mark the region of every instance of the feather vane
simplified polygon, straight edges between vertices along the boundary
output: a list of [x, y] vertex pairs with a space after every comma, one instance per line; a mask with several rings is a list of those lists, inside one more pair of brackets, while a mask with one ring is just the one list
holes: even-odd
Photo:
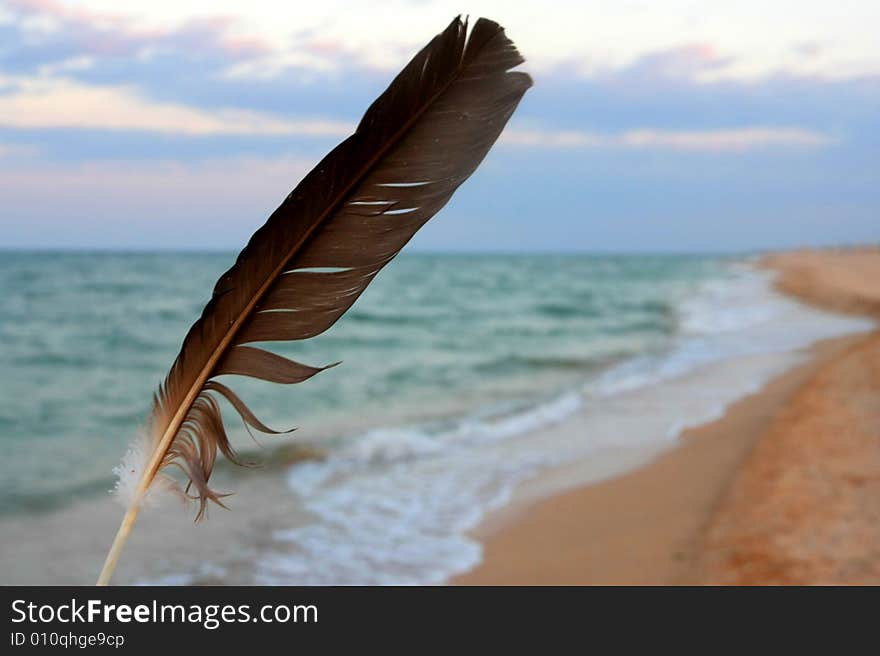
[[[337, 146], [301, 181], [246, 245], [231, 268], [218, 279], [209, 302], [186, 336], [169, 373], [156, 394], [148, 427], [147, 459], [138, 475], [130, 527], [140, 502], [163, 468], [178, 468], [187, 480], [180, 492], [198, 502], [197, 519], [204, 516], [209, 501], [223, 506], [222, 496], [208, 485], [219, 452], [234, 462], [239, 462], [225, 431], [218, 399], [226, 399], [248, 428], [267, 433], [277, 433], [262, 423], [239, 397], [216, 377], [232, 374], [284, 384], [300, 383], [328, 368], [299, 363], [258, 347], [254, 343], [310, 339], [328, 329], [348, 310], [375, 277], [425, 223], [441, 209], [484, 158], [532, 82], [527, 74], [510, 70], [524, 61], [499, 24], [480, 18], [468, 35], [467, 24], [457, 18], [416, 55], [367, 111], [354, 133]], [[111, 550], [109, 572], [116, 564]]]

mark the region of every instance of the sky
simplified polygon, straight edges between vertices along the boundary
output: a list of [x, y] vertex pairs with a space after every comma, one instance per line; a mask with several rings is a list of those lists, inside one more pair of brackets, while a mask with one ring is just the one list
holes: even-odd
[[414, 53], [458, 13], [500, 21], [525, 56], [535, 84], [482, 166], [412, 242], [412, 249], [436, 251], [738, 251], [880, 241], [880, 1], [804, 0], [550, 2], [478, 1], [317, 2], [156, 0], [0, 0], [0, 248], [237, 250], [304, 175], [332, 147], [351, 132], [365, 109]]

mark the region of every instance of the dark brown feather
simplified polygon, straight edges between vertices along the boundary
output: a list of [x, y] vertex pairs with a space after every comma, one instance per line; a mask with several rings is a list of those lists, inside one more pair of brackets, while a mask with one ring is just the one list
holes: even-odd
[[256, 342], [308, 339], [328, 329], [354, 303], [378, 272], [393, 258], [421, 226], [446, 204], [456, 189], [475, 170], [501, 132], [531, 82], [527, 74], [509, 70], [524, 61], [498, 24], [479, 18], [468, 39], [466, 24], [457, 19], [420, 51], [367, 111], [354, 134], [335, 148], [301, 181], [240, 253], [234, 265], [218, 279], [212, 298], [185, 338], [182, 348], [155, 400], [151, 426], [157, 451], [145, 475], [148, 484], [162, 466], [177, 465], [190, 480], [185, 492], [200, 501], [199, 516], [203, 515], [208, 501], [223, 502], [208, 484], [218, 450], [231, 460], [237, 460], [225, 432], [215, 393], [228, 400], [249, 427], [272, 433], [228, 387], [212, 379], [223, 374], [243, 375], [281, 383], [297, 383], [322, 371], [245, 344]]

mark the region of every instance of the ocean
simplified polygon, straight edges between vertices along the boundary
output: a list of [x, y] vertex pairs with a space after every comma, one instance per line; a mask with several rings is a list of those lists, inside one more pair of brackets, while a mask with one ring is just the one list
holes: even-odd
[[[481, 255], [404, 254], [388, 266], [348, 313], [325, 334], [305, 342], [271, 346], [276, 351], [312, 365], [343, 363], [297, 386], [280, 386], [238, 379], [233, 384], [260, 418], [275, 428], [299, 428], [285, 443], [315, 456], [290, 464], [290, 449], [272, 450], [276, 437], [261, 438], [264, 448], [255, 447], [231, 411], [225, 419], [238, 447], [268, 463], [292, 509], [289, 524], [274, 508], [273, 524], [246, 568], [201, 560], [189, 570], [178, 561], [145, 569], [136, 582], [198, 582], [208, 569], [215, 580], [242, 583], [439, 583], [479, 562], [481, 546], [468, 534], [490, 511], [507, 503], [518, 485], [575, 462], [608, 462], [608, 454], [636, 450], [646, 458], [673, 444], [684, 427], [705, 422], [803, 357], [801, 350], [816, 341], [869, 328], [868, 322], [810, 310], [773, 292], [771, 275], [756, 268], [750, 258], [699, 256]], [[104, 502], [113, 484], [112, 470], [145, 420], [153, 393], [179, 349], [180, 340], [205, 303], [217, 277], [233, 262], [234, 254], [4, 252], [0, 254], [0, 446], [0, 520], [35, 521]], [[635, 461], [617, 458], [616, 464], [590, 474], [600, 479]], [[231, 474], [241, 483], [260, 473]]]

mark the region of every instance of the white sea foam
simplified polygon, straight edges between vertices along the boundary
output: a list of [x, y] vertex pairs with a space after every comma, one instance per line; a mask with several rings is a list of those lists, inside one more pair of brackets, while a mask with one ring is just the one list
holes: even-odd
[[[630, 359], [609, 370], [588, 385], [588, 391], [595, 396], [611, 396], [682, 376], [698, 368], [739, 357], [790, 352], [809, 346], [817, 341], [871, 329], [873, 322], [860, 318], [844, 317], [812, 309], [780, 295], [772, 287], [773, 274], [736, 265], [725, 278], [706, 281], [696, 293], [683, 301], [679, 307], [679, 333], [670, 348], [662, 353], [645, 355]], [[762, 379], [755, 382], [759, 386], [763, 383]]]
[[276, 539], [288, 546], [261, 561], [259, 583], [294, 581], [301, 584], [400, 584], [441, 583], [453, 572], [466, 570], [479, 561], [480, 545], [465, 535], [490, 510], [506, 503], [515, 484], [536, 472], [550, 461], [537, 451], [532, 458], [496, 459], [487, 467], [485, 452], [503, 450], [504, 442], [543, 427], [560, 424], [581, 408], [581, 396], [571, 392], [529, 409], [502, 415], [488, 413], [467, 417], [444, 430], [429, 426], [372, 430], [354, 439], [324, 462], [306, 462], [292, 468], [288, 478], [291, 489], [320, 521], [275, 534]]
[[[580, 461], [615, 462], [601, 454], [638, 450], [640, 457], [625, 460], [630, 467], [674, 443], [684, 428], [719, 418], [730, 403], [752, 392], [803, 358], [799, 351], [817, 340], [870, 329], [872, 322], [826, 314], [800, 305], [773, 292], [770, 274], [735, 266], [726, 276], [707, 282], [679, 306], [679, 332], [663, 352], [637, 357], [617, 365], [578, 389], [527, 408], [491, 408], [445, 424], [376, 428], [347, 441], [324, 461], [297, 464], [289, 471], [289, 487], [316, 520], [275, 534], [275, 547], [260, 560], [257, 577], [259, 583], [338, 584], [435, 584], [480, 562], [480, 545], [467, 534], [492, 510], [507, 502], [518, 484], [552, 468]], [[604, 475], [617, 473], [610, 465]]]

